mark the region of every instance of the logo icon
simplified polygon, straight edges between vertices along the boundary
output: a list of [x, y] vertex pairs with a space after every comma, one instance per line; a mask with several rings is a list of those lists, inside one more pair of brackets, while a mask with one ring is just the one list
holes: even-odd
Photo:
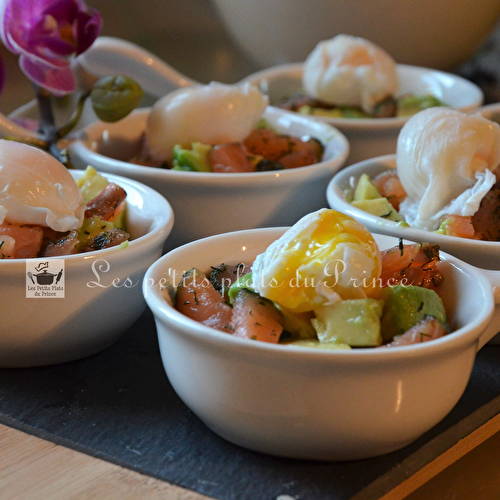
[[64, 260], [54, 259], [45, 260], [35, 259], [26, 259], [26, 298], [64, 298], [64, 282], [65, 264]]

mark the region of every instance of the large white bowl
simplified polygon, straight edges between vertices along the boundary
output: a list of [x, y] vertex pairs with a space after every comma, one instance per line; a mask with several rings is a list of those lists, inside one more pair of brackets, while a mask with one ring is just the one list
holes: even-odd
[[356, 185], [358, 179], [364, 172], [372, 178], [385, 171], [396, 168], [396, 155], [388, 155], [364, 161], [346, 168], [334, 176], [327, 188], [327, 196], [329, 207], [350, 215], [367, 227], [370, 231], [415, 241], [425, 241], [439, 244], [441, 249], [458, 257], [475, 266], [488, 269], [500, 269], [500, 242], [475, 240], [445, 235], [416, 228], [402, 226], [395, 222], [371, 214], [353, 206], [346, 198], [345, 194], [348, 189]]
[[[398, 95], [409, 93], [416, 95], [432, 94], [448, 105], [465, 112], [475, 111], [482, 104], [484, 97], [480, 88], [473, 83], [459, 76], [431, 69], [398, 64], [397, 68], [400, 84]], [[345, 165], [352, 164], [366, 159], [396, 152], [397, 138], [402, 127], [410, 117], [384, 118], [373, 118], [359, 119], [316, 116], [316, 119], [329, 123], [341, 131], [348, 139], [350, 146], [350, 154]], [[283, 99], [302, 89], [303, 63], [295, 63], [276, 66], [258, 72], [248, 76], [241, 82], [249, 82], [257, 86], [265, 93], [269, 95], [271, 105]]]
[[398, 62], [448, 70], [453, 69], [470, 58], [493, 28], [500, 12], [500, 2], [496, 0], [486, 0], [478, 4], [469, 0], [413, 0], [409, 3], [398, 0], [381, 0], [375, 1], [353, 0], [213, 0], [227, 29], [239, 46], [262, 67], [304, 60], [317, 43], [343, 33], [363, 37], [381, 46], [393, 56]]
[[[169, 281], [179, 282], [184, 271], [194, 267], [204, 271], [221, 263], [250, 262], [285, 230], [268, 228], [223, 234], [188, 244], [165, 255], [148, 270], [142, 285], [146, 300], [155, 317], [161, 354], [166, 373], [174, 389], [189, 408], [212, 430], [229, 441], [256, 451], [294, 458], [326, 460], [347, 460], [367, 458], [397, 450], [412, 442], [444, 418], [460, 398], [468, 382], [477, 351], [497, 330], [488, 326], [494, 310], [493, 286], [499, 283], [500, 273], [481, 271], [446, 254], [439, 264], [444, 274], [444, 302], [454, 332], [442, 338], [417, 345], [385, 349], [367, 348], [345, 351], [326, 351], [246, 340], [209, 328], [185, 316], [169, 305], [164, 288]], [[398, 245], [398, 239], [374, 235], [381, 249]]]
[[[173, 212], [165, 198], [150, 188], [135, 181], [112, 175], [106, 175], [107, 179], [121, 185], [127, 192], [126, 224], [132, 239], [126, 248], [115, 247], [87, 253], [44, 259], [49, 260], [64, 261], [64, 297], [27, 298], [27, 266], [31, 259], [10, 259], [0, 260], [0, 293], [3, 313], [0, 328], [0, 367], [30, 367], [71, 361], [96, 353], [109, 346], [137, 320], [146, 307], [141, 289], [142, 279], [148, 267], [161, 256], [163, 245], [173, 225]], [[72, 171], [73, 177], [78, 178], [82, 171]]]
[[278, 171], [237, 174], [186, 172], [135, 165], [126, 161], [139, 152], [149, 110], [143, 108], [114, 124], [98, 122], [87, 127], [69, 149], [71, 160], [79, 169], [91, 165], [101, 171], [125, 176], [147, 184], [163, 194], [169, 201], [175, 213], [175, 224], [167, 243], [169, 248], [203, 237], [228, 231], [266, 226], [291, 225], [307, 213], [326, 206], [325, 187], [333, 176], [343, 165], [349, 150], [348, 142], [339, 131], [327, 124], [269, 107], [263, 115], [280, 132], [298, 136], [309, 135], [318, 139], [326, 145], [323, 161], [315, 165]]

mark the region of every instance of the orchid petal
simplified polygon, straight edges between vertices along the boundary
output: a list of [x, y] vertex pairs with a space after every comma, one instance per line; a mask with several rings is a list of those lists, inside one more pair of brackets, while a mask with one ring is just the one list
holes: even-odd
[[3, 90], [5, 82], [5, 67], [3, 62], [0, 58], [0, 92]]
[[49, 64], [45, 61], [33, 60], [22, 54], [19, 60], [21, 69], [26, 76], [37, 85], [46, 89], [56, 96], [62, 96], [76, 91], [76, 81], [70, 66], [69, 65], [57, 67]]
[[20, 56], [20, 65], [25, 75], [38, 85], [60, 96], [75, 90], [74, 77], [70, 77], [71, 71], [71, 59], [88, 49], [99, 35], [102, 25], [101, 17], [96, 10], [88, 7], [83, 0], [0, 0], [0, 37], [7, 49]]
[[102, 20], [99, 14], [95, 11], [92, 16], [82, 13], [79, 14], [76, 19], [76, 30], [75, 37], [77, 41], [77, 55], [78, 55], [86, 51], [93, 43], [100, 33], [102, 26]]

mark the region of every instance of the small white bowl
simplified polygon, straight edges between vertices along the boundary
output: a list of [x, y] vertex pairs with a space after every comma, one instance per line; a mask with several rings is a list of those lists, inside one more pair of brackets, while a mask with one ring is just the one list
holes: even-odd
[[[204, 272], [221, 263], [251, 262], [284, 232], [284, 228], [267, 228], [223, 234], [194, 242], [172, 251], [161, 258], [147, 271], [143, 284], [145, 298], [155, 317], [161, 354], [166, 373], [174, 389], [187, 406], [213, 431], [229, 441], [256, 451], [293, 458], [325, 460], [354, 460], [385, 454], [408, 445], [443, 419], [459, 400], [468, 382], [477, 351], [497, 330], [488, 326], [495, 309], [492, 287], [500, 283], [500, 273], [481, 271], [446, 254], [439, 265], [445, 276], [443, 298], [453, 332], [445, 337], [417, 345], [386, 349], [364, 348], [353, 350], [327, 351], [273, 344], [243, 339], [212, 329], [185, 316], [169, 305], [164, 287], [169, 281], [180, 282], [183, 272], [195, 266]], [[398, 245], [398, 239], [374, 235], [381, 249]], [[497, 321], [500, 314], [498, 307], [494, 314]]]
[[[431, 94], [438, 98], [448, 105], [465, 112], [471, 112], [477, 109], [482, 104], [484, 97], [480, 88], [473, 83], [459, 76], [431, 69], [399, 64], [397, 67], [400, 84], [398, 95], [409, 93], [416, 95]], [[357, 119], [314, 116], [319, 120], [324, 121], [339, 129], [348, 139], [350, 146], [350, 155], [345, 163], [349, 165], [372, 157], [395, 153], [398, 135], [402, 127], [410, 117]], [[302, 88], [303, 63], [293, 63], [268, 68], [248, 76], [241, 82], [249, 82], [259, 87], [261, 91], [269, 95], [271, 106], [283, 98], [288, 97]]]
[[334, 176], [327, 187], [327, 197], [329, 206], [339, 211], [350, 215], [367, 227], [370, 231], [414, 241], [425, 241], [439, 244], [440, 248], [475, 266], [487, 269], [500, 269], [500, 242], [476, 240], [445, 235], [416, 228], [402, 226], [395, 222], [371, 214], [353, 206], [346, 198], [345, 191], [353, 186], [364, 172], [372, 178], [385, 171], [396, 168], [396, 155], [389, 155], [364, 161], [346, 168]]
[[305, 214], [326, 206], [325, 186], [344, 163], [349, 151], [348, 141], [339, 131], [329, 125], [292, 113], [269, 107], [263, 115], [278, 131], [300, 137], [306, 135], [319, 139], [325, 146], [323, 161], [311, 166], [278, 171], [237, 174], [186, 172], [130, 164], [128, 160], [139, 152], [149, 110], [138, 110], [122, 120], [113, 124], [97, 122], [87, 127], [69, 147], [71, 161], [80, 169], [92, 164], [98, 171], [113, 173], [137, 180], [152, 187], [164, 195], [172, 206], [175, 214], [175, 224], [167, 243], [168, 249], [202, 237], [229, 231], [267, 226], [292, 225]]
[[[106, 175], [107, 179], [121, 185], [127, 193], [126, 224], [132, 239], [126, 248], [114, 247], [97, 251], [41, 260], [55, 262], [56, 267], [64, 263], [63, 275], [64, 297], [27, 297], [27, 287], [33, 283], [27, 275], [31, 259], [10, 259], [0, 260], [0, 291], [3, 313], [0, 328], [0, 368], [29, 367], [53, 364], [74, 360], [99, 352], [113, 343], [138, 319], [146, 307], [141, 288], [143, 277], [148, 267], [161, 256], [163, 245], [173, 225], [173, 212], [165, 198], [150, 188], [137, 182], [112, 175]], [[76, 179], [81, 175], [82, 171], [70, 171]]]

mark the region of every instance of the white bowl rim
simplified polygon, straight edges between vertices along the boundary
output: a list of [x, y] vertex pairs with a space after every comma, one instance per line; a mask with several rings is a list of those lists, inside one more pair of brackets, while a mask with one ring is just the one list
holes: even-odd
[[[326, 117], [323, 116], [315, 118], [345, 130], [374, 130], [399, 129], [408, 121], [411, 116], [405, 117], [381, 118], [356, 118]], [[479, 108], [484, 101], [484, 95], [481, 89], [477, 85], [461, 76], [435, 69], [403, 64], [397, 64], [398, 71], [409, 72], [416, 75], [420, 73], [428, 73], [442, 77], [445, 76], [469, 87], [471, 94], [471, 103], [465, 107], [458, 107], [455, 109], [471, 111]], [[287, 63], [260, 70], [242, 79], [239, 83], [250, 82], [255, 82], [269, 76], [276, 76], [287, 73], [298, 74], [302, 72], [303, 67], [303, 63]]]
[[[156, 179], [167, 178], [182, 179], [182, 183], [197, 182], [202, 180], [204, 184], [217, 185], [222, 183], [239, 184], [243, 178], [246, 184], [259, 183], [267, 181], [271, 178], [281, 178], [293, 180], [298, 177], [308, 176], [308, 172], [326, 169], [330, 171], [332, 162], [336, 165], [337, 170], [343, 165], [350, 151], [349, 143], [343, 133], [330, 124], [317, 121], [305, 116], [305, 120], [299, 120], [303, 122], [310, 121], [315, 127], [319, 127], [332, 134], [332, 138], [339, 143], [339, 154], [334, 157], [309, 166], [273, 171], [238, 173], [190, 172], [138, 165], [106, 156], [92, 150], [87, 144], [85, 133], [103, 125], [101, 122], [94, 122], [83, 129], [69, 147], [70, 152], [81, 158], [94, 158], [100, 163], [106, 163], [115, 168], [120, 168], [120, 175], [124, 176], [128, 174], [140, 174], [145, 178]], [[267, 113], [286, 116], [293, 120], [297, 119], [297, 114], [271, 106], [266, 109]], [[150, 108], [142, 108], [134, 111], [134, 115], [147, 114]]]
[[492, 120], [491, 114], [492, 115], [500, 113], [500, 102], [495, 102], [493, 103], [485, 104], [477, 109], [477, 113], [481, 114], [488, 119]]
[[[369, 159], [356, 163], [345, 168], [335, 174], [328, 184], [327, 189], [327, 197], [330, 207], [334, 208], [350, 215], [365, 224], [364, 221], [368, 221], [372, 224], [382, 227], [387, 231], [392, 233], [391, 236], [404, 238], [415, 241], [426, 241], [429, 237], [429, 233], [432, 233], [432, 240], [438, 243], [445, 242], [451, 242], [464, 248], [470, 248], [493, 247], [500, 246], [500, 241], [491, 241], [471, 239], [435, 233], [417, 228], [405, 226], [400, 226], [397, 222], [388, 220], [364, 211], [354, 206], [346, 200], [339, 185], [342, 184], [351, 177], [358, 178], [362, 173], [366, 173], [366, 169], [371, 166], [375, 166], [375, 162], [386, 167], [385, 170], [396, 168], [396, 154], [390, 154]], [[334, 197], [339, 203], [334, 207], [331, 201]], [[376, 231], [372, 227], [371, 231]]]
[[[465, 271], [473, 274], [481, 284], [488, 306], [475, 316], [468, 324], [440, 338], [418, 344], [393, 348], [359, 348], [347, 350], [323, 350], [299, 346], [289, 346], [239, 338], [206, 326], [186, 316], [168, 304], [162, 296], [158, 286], [150, 288], [149, 283], [154, 282], [153, 275], [160, 275], [166, 264], [175, 254], [181, 253], [201, 243], [220, 238], [249, 238], [257, 234], [284, 232], [288, 227], [278, 228], [274, 227], [236, 231], [208, 237], [180, 246], [161, 257], [146, 272], [143, 282], [143, 291], [147, 304], [159, 321], [173, 322], [181, 326], [184, 334], [202, 342], [217, 345], [230, 346], [254, 353], [271, 353], [278, 356], [290, 356], [327, 361], [333, 358], [337, 362], [356, 363], [368, 359], [382, 363], [392, 360], [411, 359], [425, 355], [437, 355], [453, 347], [469, 344], [479, 339], [487, 327], [494, 308], [493, 290], [490, 282], [478, 269], [445, 252], [439, 252], [443, 260], [451, 264], [461, 272]], [[397, 245], [397, 239], [390, 236], [374, 234], [375, 238], [382, 240], [393, 240]], [[482, 326], [480, 333], [474, 330]]]
[[[135, 251], [141, 246], [152, 246], [159, 240], [164, 239], [163, 235], [164, 231], [170, 231], [173, 225], [174, 217], [173, 209], [165, 197], [150, 187], [138, 181], [117, 175], [104, 173], [103, 175], [111, 182], [115, 182], [118, 184], [131, 185], [139, 191], [143, 192], [145, 196], [149, 195], [153, 195], [159, 203], [155, 206], [158, 214], [162, 214], [163, 222], [157, 227], [143, 235], [128, 241], [126, 249], [119, 245], [94, 251], [74, 254], [50, 257], [50, 260], [55, 259], [62, 259], [70, 261], [79, 260], [87, 260], [96, 258], [107, 257], [117, 252]], [[0, 266], [7, 266], [11, 267], [20, 265], [24, 266], [26, 261], [33, 259], [19, 258], [14, 259], [0, 259]], [[85, 170], [78, 170], [74, 169], [69, 171], [73, 177], [79, 177], [84, 174]], [[44, 259], [44, 257], [37, 258], [34, 259]]]

